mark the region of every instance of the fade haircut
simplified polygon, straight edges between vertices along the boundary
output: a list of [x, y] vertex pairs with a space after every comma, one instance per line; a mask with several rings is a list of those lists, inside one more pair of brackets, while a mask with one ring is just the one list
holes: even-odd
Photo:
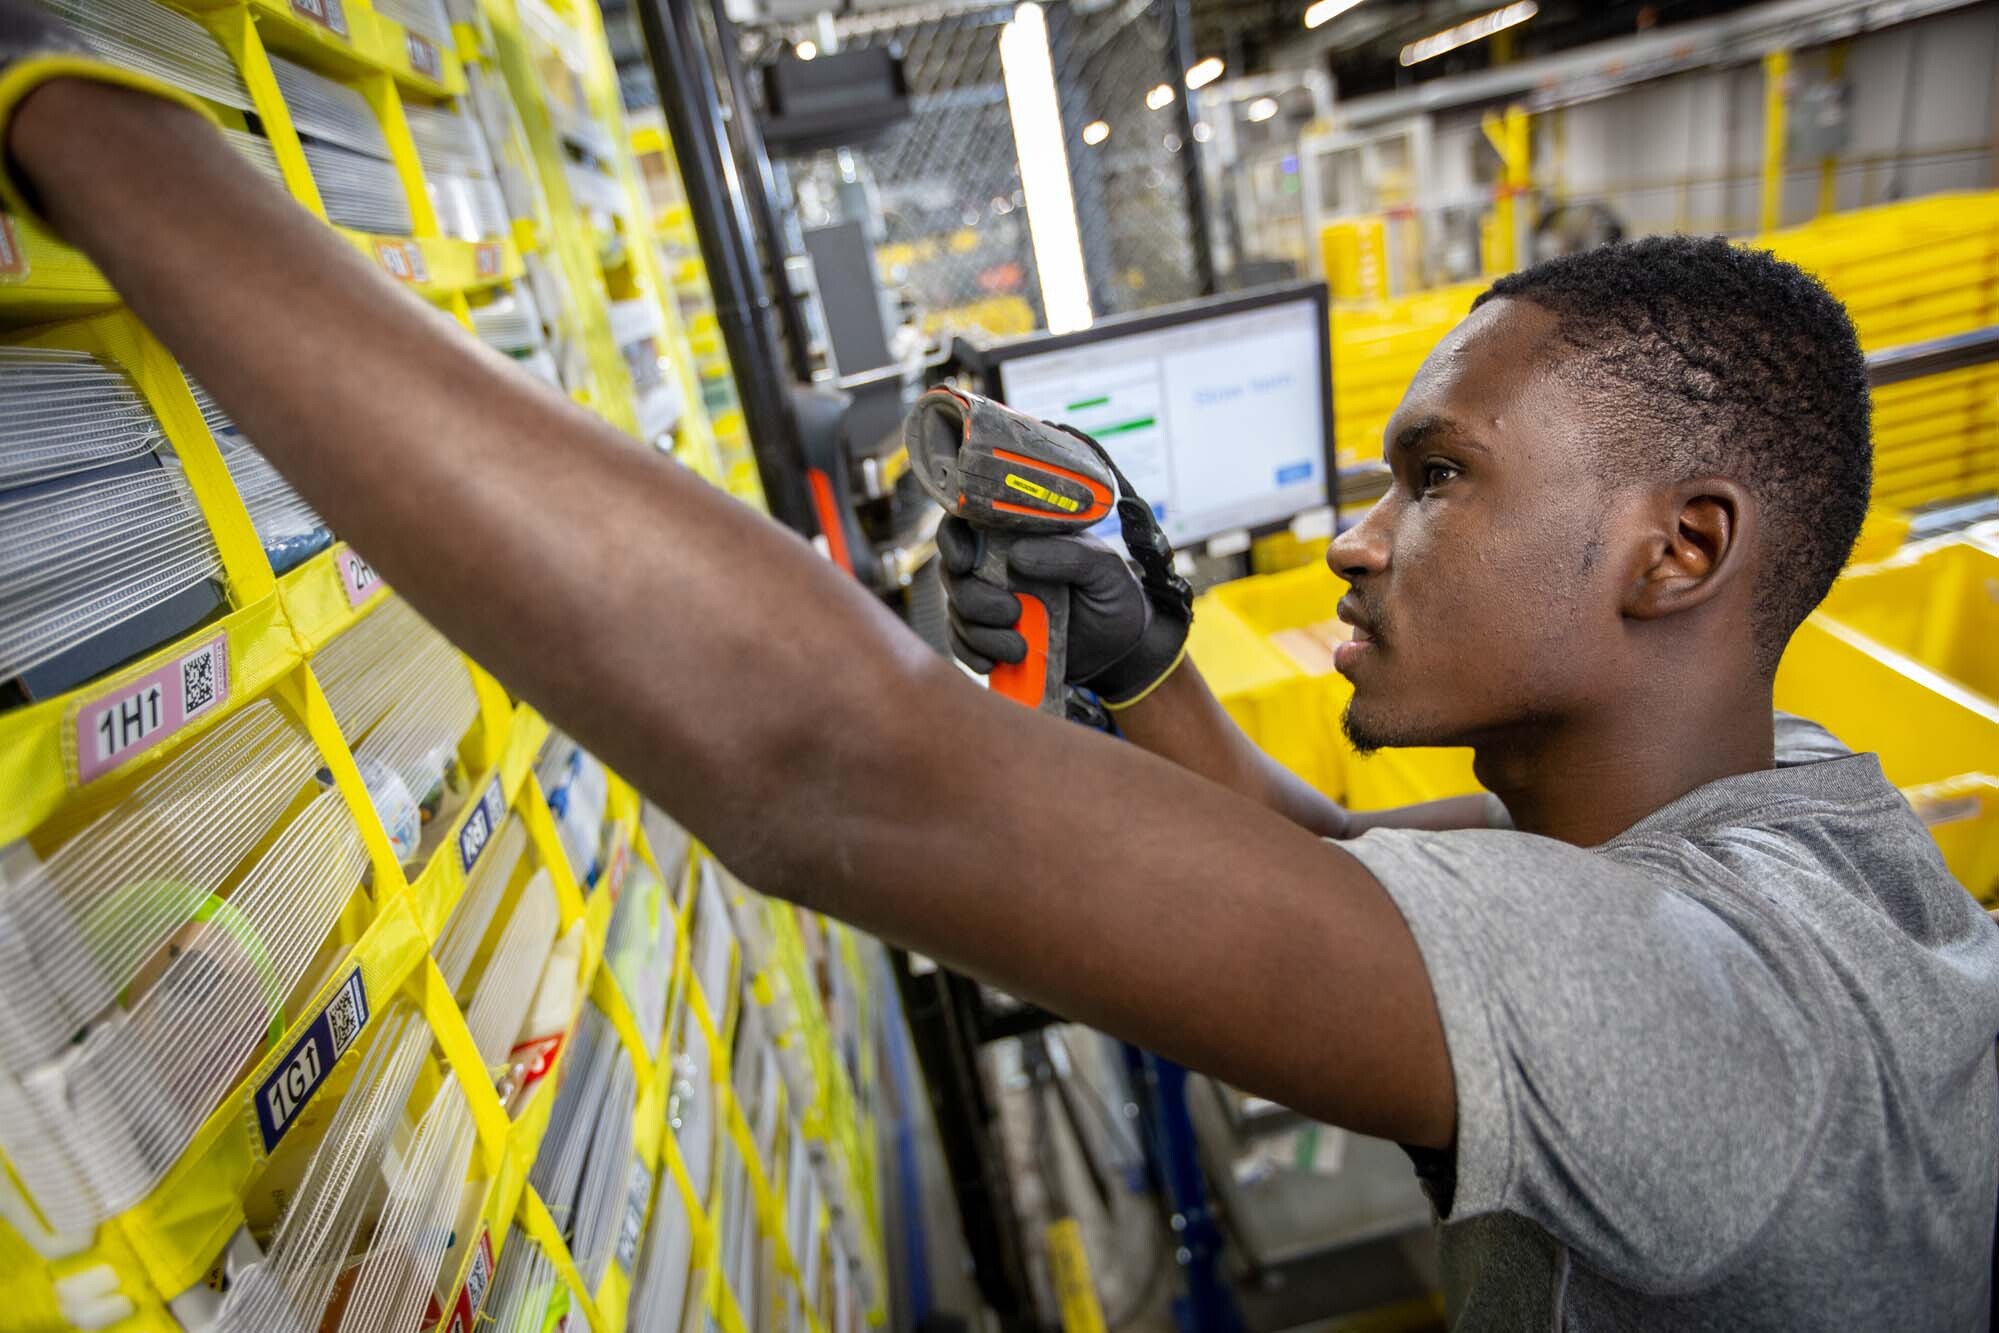
[[1772, 673], [1795, 628], [1822, 600], [1850, 554], [1868, 506], [1871, 483], [1870, 403], [1863, 355], [1847, 311], [1816, 277], [1766, 252], [1733, 245], [1722, 238], [1668, 236], [1603, 246], [1541, 263], [1497, 280], [1473, 305], [1502, 296], [1531, 302], [1557, 317], [1558, 373], [1581, 390], [1607, 423], [1605, 463], [1613, 477], [1674, 482], [1715, 475], [1735, 480], [1754, 496], [1761, 520], [1762, 571], [1756, 590], [1753, 628], [1760, 665]]

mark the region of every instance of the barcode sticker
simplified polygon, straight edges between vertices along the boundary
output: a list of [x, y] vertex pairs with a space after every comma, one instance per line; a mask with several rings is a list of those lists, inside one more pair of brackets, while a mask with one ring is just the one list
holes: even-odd
[[377, 238], [373, 247], [379, 263], [388, 274], [400, 281], [427, 285], [430, 279], [422, 249], [413, 241], [395, 239]]
[[356, 1039], [369, 1018], [368, 1001], [361, 971], [357, 966], [324, 1007], [310, 1027], [259, 1086], [254, 1102], [265, 1154], [272, 1152], [336, 1063]]
[[410, 65], [415, 72], [436, 81], [441, 81], [443, 77], [443, 60], [438, 48], [428, 39], [415, 32], [406, 32], [406, 47]]
[[488, 241], [478, 243], [474, 251], [475, 275], [482, 279], [499, 277], [504, 270], [504, 248], [501, 243]]
[[458, 846], [462, 871], [468, 875], [500, 826], [506, 812], [504, 795], [500, 778], [496, 774], [477, 804], [468, 813], [458, 835]]
[[494, 1266], [489, 1230], [482, 1227], [477, 1244], [472, 1254], [470, 1266], [464, 1285], [460, 1289], [446, 1333], [472, 1333], [489, 1287]]
[[386, 586], [363, 556], [349, 548], [340, 552], [335, 561], [351, 608], [356, 610]]
[[136, 680], [114, 688], [78, 707], [74, 735], [77, 782], [90, 783], [172, 735], [188, 722], [220, 706], [228, 697], [230, 683], [227, 635], [220, 633], [190, 654], [168, 662]]
[[344, 38], [349, 36], [349, 28], [344, 12], [342, 0], [290, 0], [292, 10], [298, 17], [322, 27]]

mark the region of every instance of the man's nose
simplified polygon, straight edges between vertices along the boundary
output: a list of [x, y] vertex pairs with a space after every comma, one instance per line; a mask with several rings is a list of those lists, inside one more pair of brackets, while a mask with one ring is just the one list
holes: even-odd
[[1328, 547], [1327, 563], [1330, 570], [1351, 583], [1361, 576], [1386, 572], [1389, 555], [1389, 537], [1392, 521], [1390, 497], [1384, 496], [1376, 502], [1356, 524], [1337, 534]]

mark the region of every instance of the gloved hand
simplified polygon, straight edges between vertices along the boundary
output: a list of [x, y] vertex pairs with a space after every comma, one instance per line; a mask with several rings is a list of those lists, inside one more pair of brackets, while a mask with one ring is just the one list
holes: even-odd
[[[14, 113], [27, 96], [48, 81], [59, 78], [79, 78], [125, 87], [177, 103], [215, 122], [214, 112], [200, 99], [148, 74], [110, 63], [98, 56], [84, 37], [39, 6], [24, 0], [0, 0], [0, 150], [6, 145]], [[14, 170], [11, 155], [0, 153], [0, 202], [10, 212], [34, 217], [38, 212], [32, 196]]]
[[[1140, 579], [1117, 551], [1089, 536], [1041, 536], [1017, 538], [1008, 555], [1009, 572], [1018, 578], [1069, 585], [1071, 592], [1065, 675], [1069, 683], [1087, 686], [1114, 710], [1138, 702], [1170, 674], [1182, 658], [1191, 621], [1191, 592], [1186, 583], [1170, 573], [1170, 549], [1165, 549], [1164, 579]], [[999, 662], [1018, 663], [1026, 654], [1026, 640], [1013, 630], [1021, 611], [1013, 593], [976, 576], [984, 538], [963, 519], [945, 518], [937, 531], [941, 573], [948, 600], [953, 653], [970, 668], [985, 674]]]

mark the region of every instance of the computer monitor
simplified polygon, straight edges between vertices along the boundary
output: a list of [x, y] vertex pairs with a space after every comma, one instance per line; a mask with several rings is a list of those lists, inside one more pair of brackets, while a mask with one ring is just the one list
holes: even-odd
[[[1106, 448], [1139, 494], [1150, 500], [1170, 541], [1184, 550], [1224, 534], [1268, 532], [1304, 512], [1336, 504], [1327, 293], [1323, 283], [1293, 284], [1101, 321], [1082, 333], [1026, 338], [986, 349], [980, 358], [987, 394], [1022, 412], [1088, 432]], [[1115, 516], [1104, 525], [1115, 535]]]

